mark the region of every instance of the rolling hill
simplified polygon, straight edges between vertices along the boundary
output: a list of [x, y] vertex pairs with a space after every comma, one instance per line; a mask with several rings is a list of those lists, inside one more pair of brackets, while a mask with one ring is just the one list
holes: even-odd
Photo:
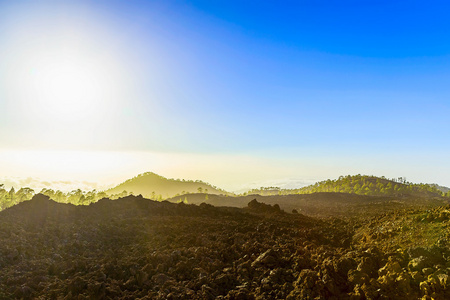
[[439, 190], [444, 193], [446, 193], [450, 192], [450, 188], [445, 186], [442, 186], [437, 184], [433, 184], [431, 185], [435, 187]]
[[141, 194], [145, 197], [153, 199], [159, 199], [159, 200], [176, 196], [176, 195], [192, 193], [205, 192], [209, 194], [229, 194], [229, 193], [207, 183], [197, 180], [197, 181], [174, 179], [169, 179], [151, 172], [147, 172], [139, 175], [120, 184], [115, 187], [105, 191], [109, 195], [118, 195], [123, 194], [124, 196], [131, 193], [135, 195]]
[[273, 187], [256, 189], [250, 191], [246, 194], [256, 194], [268, 196], [279, 195], [304, 194], [308, 194], [324, 192], [354, 194], [372, 196], [404, 196], [408, 195], [416, 197], [423, 197], [427, 198], [445, 196], [449, 197], [450, 193], [446, 190], [434, 184], [413, 183], [407, 182], [404, 178], [388, 179], [384, 177], [379, 177], [363, 175], [358, 175], [351, 176], [341, 176], [335, 180], [327, 180], [316, 183], [312, 185], [297, 189], [278, 189]]

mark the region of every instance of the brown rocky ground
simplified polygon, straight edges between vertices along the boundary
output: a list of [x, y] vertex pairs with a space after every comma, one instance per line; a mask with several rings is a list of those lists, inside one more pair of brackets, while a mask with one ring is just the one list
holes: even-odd
[[329, 192], [320, 192], [309, 194], [273, 195], [269, 196], [255, 195], [239, 196], [233, 197], [222, 195], [207, 195], [201, 193], [182, 195], [167, 200], [176, 203], [182, 201], [186, 201], [190, 204], [200, 204], [204, 202], [215, 206], [246, 207], [251, 200], [256, 199], [260, 202], [273, 205], [278, 204], [280, 208], [290, 213], [294, 209], [301, 213], [310, 216], [321, 217], [345, 217], [364, 214], [364, 216], [373, 215], [377, 215], [381, 213], [396, 211], [409, 208], [428, 208], [441, 206], [448, 203], [449, 199], [444, 197], [406, 194], [393, 196], [375, 196]]
[[319, 219], [297, 214], [286, 214], [278, 207], [251, 201], [245, 209], [214, 207], [208, 204], [192, 205], [157, 202], [133, 196], [113, 201], [105, 199], [88, 206], [75, 206], [55, 203], [40, 194], [32, 199], [0, 213], [0, 299], [20, 298], [27, 299], [98, 299], [103, 298], [126, 299], [406, 299], [450, 299], [450, 251], [448, 247], [450, 206], [443, 206], [426, 209], [402, 208], [367, 217], [356, 215], [343, 219], [331, 218]]

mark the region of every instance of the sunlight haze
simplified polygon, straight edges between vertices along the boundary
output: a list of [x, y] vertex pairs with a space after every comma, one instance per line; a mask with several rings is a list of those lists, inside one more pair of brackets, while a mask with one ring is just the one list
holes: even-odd
[[377, 6], [357, 1], [288, 2], [277, 6], [275, 2], [195, 1], [0, 1], [0, 174], [0, 178], [11, 183], [30, 178], [38, 182], [63, 180], [75, 183], [69, 189], [86, 180], [84, 187], [102, 189], [148, 171], [172, 178], [200, 179], [232, 191], [271, 185], [293, 188], [307, 185], [317, 181], [349, 174], [363, 174], [392, 177], [406, 176], [411, 181], [450, 185], [449, 131], [450, 127], [450, 44], [447, 37], [450, 26], [445, 3], [433, 5], [422, 2], [379, 2]]

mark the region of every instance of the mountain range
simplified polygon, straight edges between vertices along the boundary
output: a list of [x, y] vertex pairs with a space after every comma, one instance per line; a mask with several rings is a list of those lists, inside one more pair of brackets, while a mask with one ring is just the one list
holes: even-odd
[[[329, 180], [318, 182], [312, 185], [296, 189], [282, 189], [275, 187], [269, 187], [252, 190], [238, 195], [224, 190], [199, 180], [169, 179], [148, 171], [105, 191], [84, 191], [80, 189], [64, 192], [47, 188], [39, 192], [60, 203], [69, 203], [77, 205], [87, 205], [98, 201], [103, 198], [117, 199], [132, 195], [141, 195], [146, 198], [160, 201], [165, 200], [172, 202], [183, 202], [193, 204], [207, 203], [217, 206], [242, 207], [254, 199], [273, 205], [277, 204], [286, 211], [290, 212], [294, 210], [308, 214], [324, 213], [330, 211], [343, 213], [350, 207], [360, 210], [383, 204], [393, 208], [398, 204], [407, 205], [438, 205], [445, 204], [450, 198], [450, 192], [448, 188], [432, 184], [411, 183], [402, 178], [391, 179], [366, 175], [342, 176], [335, 180]], [[0, 210], [13, 206], [21, 202], [31, 199], [38, 191], [25, 187], [16, 190], [12, 188], [8, 191], [0, 183]]]
[[[450, 189], [436, 184], [411, 183], [402, 178], [389, 179], [384, 177], [379, 177], [363, 175], [354, 175], [342, 176], [335, 180], [325, 180], [308, 186], [295, 189], [281, 189], [277, 187], [263, 187], [259, 189], [254, 189], [241, 194], [243, 196], [252, 195], [271, 196], [292, 195], [322, 193], [333, 193], [354, 194], [370, 196], [409, 196], [430, 198], [443, 196], [450, 191]], [[165, 199], [172, 198], [188, 194], [201, 194], [232, 196], [236, 195], [204, 182], [197, 180], [198, 181], [175, 179], [169, 179], [151, 172], [147, 172], [139, 175], [105, 191], [107, 195], [125, 196], [130, 194], [139, 195], [154, 199]], [[204, 195], [202, 197], [208, 198]]]

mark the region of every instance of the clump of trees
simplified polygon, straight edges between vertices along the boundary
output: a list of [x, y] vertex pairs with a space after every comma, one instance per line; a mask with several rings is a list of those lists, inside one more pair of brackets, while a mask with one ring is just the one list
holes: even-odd
[[28, 187], [22, 188], [17, 191], [17, 193], [13, 186], [8, 192], [5, 188], [3, 184], [0, 184], [0, 210], [2, 210], [8, 207], [10, 207], [23, 201], [31, 199], [34, 194], [34, 190]]

